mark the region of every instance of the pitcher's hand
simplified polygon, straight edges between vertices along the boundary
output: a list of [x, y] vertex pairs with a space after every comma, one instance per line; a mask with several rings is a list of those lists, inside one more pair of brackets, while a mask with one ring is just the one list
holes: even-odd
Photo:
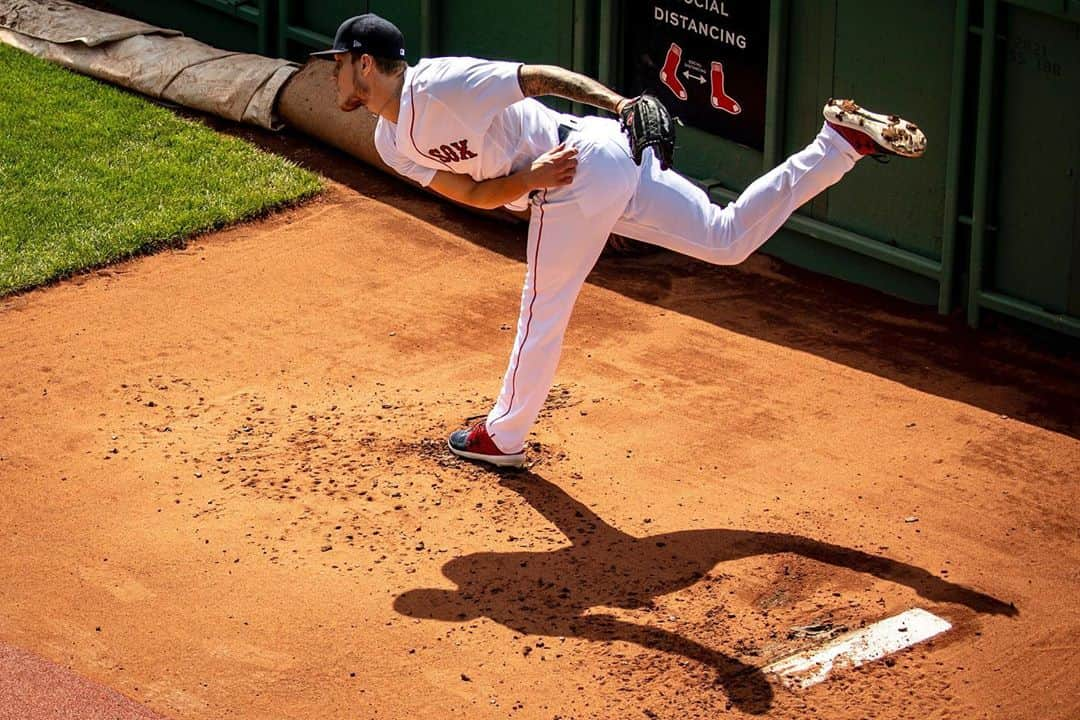
[[571, 184], [576, 174], [578, 150], [563, 143], [546, 152], [533, 161], [531, 168], [531, 185], [536, 189], [552, 188]]

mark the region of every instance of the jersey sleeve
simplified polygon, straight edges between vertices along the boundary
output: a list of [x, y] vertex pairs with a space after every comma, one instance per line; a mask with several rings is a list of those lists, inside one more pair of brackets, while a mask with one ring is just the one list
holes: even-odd
[[375, 147], [382, 160], [396, 172], [401, 175], [413, 180], [426, 188], [431, 183], [437, 170], [419, 165], [406, 157], [397, 149], [393, 125], [379, 118], [374, 135]]
[[511, 105], [524, 99], [519, 80], [519, 73], [522, 63], [516, 62], [494, 61], [463, 57], [451, 59], [433, 89], [433, 94], [464, 121], [477, 127], [486, 127], [497, 114]]

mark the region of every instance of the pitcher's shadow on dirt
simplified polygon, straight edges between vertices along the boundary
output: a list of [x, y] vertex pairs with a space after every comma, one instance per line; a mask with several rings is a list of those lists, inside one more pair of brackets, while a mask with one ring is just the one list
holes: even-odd
[[394, 610], [409, 617], [461, 622], [484, 616], [525, 635], [576, 637], [596, 641], [623, 641], [684, 657], [714, 669], [731, 702], [747, 712], [761, 714], [771, 707], [772, 689], [759, 669], [665, 629], [626, 622], [606, 614], [584, 614], [593, 607], [638, 608], [649, 605], [654, 598], [691, 586], [721, 562], [759, 555], [790, 553], [828, 564], [870, 574], [906, 586], [931, 602], [961, 604], [976, 612], [1012, 616], [1019, 614], [1014, 605], [944, 580], [919, 567], [796, 535], [728, 529], [692, 530], [665, 533], [639, 538], [617, 530], [554, 484], [531, 472], [502, 474], [500, 484], [518, 493], [567, 537], [572, 545], [548, 552], [483, 552], [452, 559], [443, 566], [442, 573], [457, 585], [457, 590], [426, 588], [407, 591], [394, 600]]

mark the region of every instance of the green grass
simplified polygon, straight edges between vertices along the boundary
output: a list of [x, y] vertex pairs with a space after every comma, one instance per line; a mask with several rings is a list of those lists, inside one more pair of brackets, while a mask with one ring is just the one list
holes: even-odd
[[322, 188], [319, 177], [235, 138], [222, 135], [134, 95], [64, 70], [0, 43], [0, 295], [35, 286], [85, 269], [179, 243], [191, 235], [259, 214], [317, 193]]

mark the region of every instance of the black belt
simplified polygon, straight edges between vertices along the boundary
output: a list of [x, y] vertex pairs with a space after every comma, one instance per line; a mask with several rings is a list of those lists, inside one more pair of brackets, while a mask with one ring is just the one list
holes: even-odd
[[572, 122], [560, 121], [558, 128], [558, 140], [560, 144], [565, 142], [570, 134], [580, 129], [578, 122]]

